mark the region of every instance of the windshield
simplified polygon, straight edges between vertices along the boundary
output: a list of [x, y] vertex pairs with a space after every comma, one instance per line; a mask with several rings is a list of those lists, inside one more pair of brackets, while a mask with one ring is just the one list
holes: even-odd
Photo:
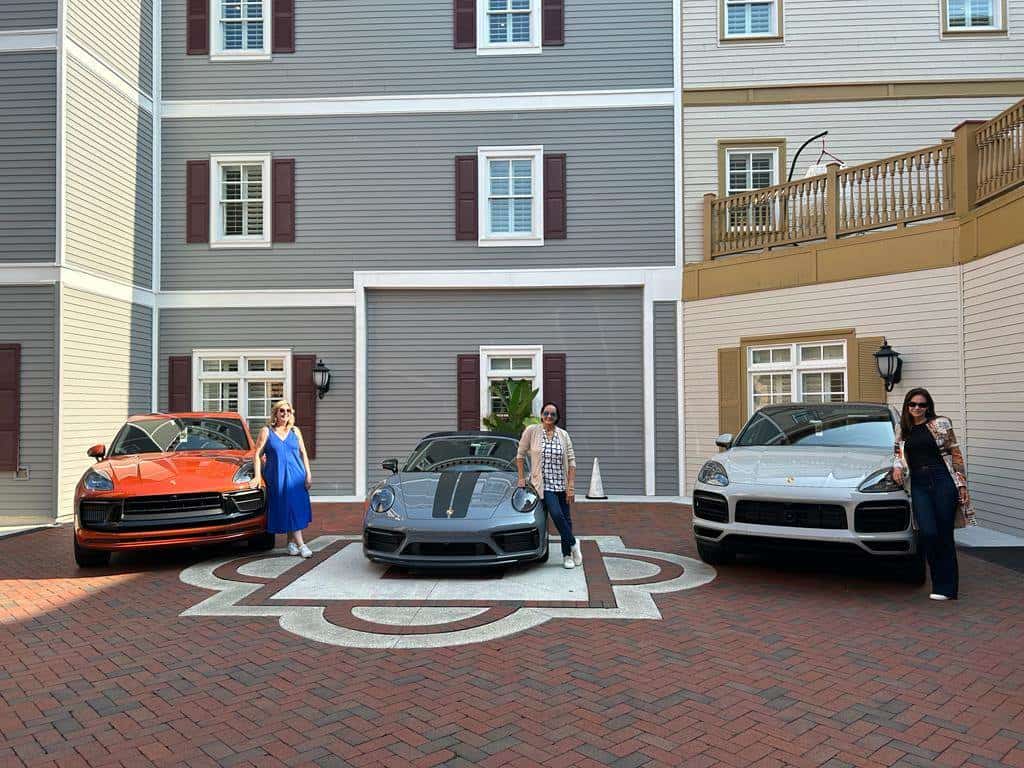
[[734, 443], [735, 447], [765, 446], [844, 447], [892, 449], [894, 433], [891, 411], [885, 407], [834, 405], [796, 405], [784, 408], [771, 408], [758, 411], [748, 422]]
[[473, 471], [514, 471], [518, 440], [512, 437], [480, 435], [440, 437], [425, 440], [418, 445], [403, 468], [405, 472]]
[[108, 455], [113, 456], [150, 453], [179, 452], [207, 450], [248, 450], [250, 446], [248, 438], [240, 420], [214, 417], [156, 418], [127, 422], [115, 438]]

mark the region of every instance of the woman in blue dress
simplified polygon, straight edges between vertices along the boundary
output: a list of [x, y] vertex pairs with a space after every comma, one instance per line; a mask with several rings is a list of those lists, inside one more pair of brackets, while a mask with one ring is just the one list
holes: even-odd
[[[258, 437], [254, 462], [254, 474], [257, 485], [264, 479], [266, 490], [266, 516], [268, 533], [287, 533], [288, 554], [308, 558], [313, 554], [303, 540], [301, 531], [311, 523], [311, 506], [309, 494], [311, 483], [311, 469], [301, 433], [294, 425], [294, 411], [289, 401], [281, 400], [274, 405], [267, 426], [262, 428]], [[265, 457], [265, 463], [261, 461], [261, 456]]]

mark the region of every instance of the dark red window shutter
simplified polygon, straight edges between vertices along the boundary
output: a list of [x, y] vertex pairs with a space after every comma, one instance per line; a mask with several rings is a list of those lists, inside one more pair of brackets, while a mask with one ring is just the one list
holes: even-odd
[[547, 46], [562, 46], [565, 42], [564, 0], [542, 0], [542, 45]]
[[295, 242], [295, 159], [275, 159], [272, 162], [272, 242]]
[[476, 0], [454, 0], [453, 9], [453, 47], [459, 49], [476, 47]]
[[472, 354], [458, 355], [457, 364], [457, 418], [459, 430], [479, 430], [481, 426], [480, 399], [480, 357], [478, 353]]
[[272, 15], [272, 53], [295, 53], [295, 13], [294, 0], [273, 0]]
[[185, 356], [170, 356], [168, 360], [168, 412], [189, 412], [193, 410], [192, 401], [192, 355]]
[[210, 239], [209, 223], [210, 219], [210, 160], [187, 161], [186, 180], [186, 243], [208, 243]]
[[565, 427], [567, 422], [566, 405], [566, 353], [544, 353], [543, 358], [543, 402], [552, 402], [557, 406], [560, 417], [559, 426]]
[[544, 239], [567, 239], [566, 193], [566, 154], [550, 154], [544, 153]]
[[456, 213], [455, 240], [478, 240], [477, 157], [473, 155], [455, 157], [455, 205]]
[[209, 0], [187, 0], [186, 7], [186, 42], [188, 55], [204, 55], [209, 53]]
[[21, 369], [20, 364], [21, 348], [20, 344], [1, 344], [0, 349], [0, 471], [17, 471], [19, 462], [20, 418], [20, 399]]
[[300, 430], [302, 434], [308, 457], [313, 460], [316, 456], [316, 407], [318, 398], [314, 380], [313, 372], [317, 359], [316, 355], [293, 355], [292, 403], [294, 408], [295, 424]]

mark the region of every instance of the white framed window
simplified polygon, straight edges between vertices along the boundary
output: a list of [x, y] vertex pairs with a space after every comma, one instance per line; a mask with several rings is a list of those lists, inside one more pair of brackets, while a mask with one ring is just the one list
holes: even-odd
[[286, 349], [252, 350], [222, 349], [195, 349], [192, 355], [193, 384], [192, 389], [194, 410], [212, 412], [225, 411], [238, 412], [247, 421], [254, 438], [258, 435], [260, 428], [266, 424], [273, 403], [281, 399], [291, 399], [292, 383], [292, 352]]
[[1003, 30], [1003, 0], [941, 0], [944, 4], [944, 32], [990, 32]]
[[543, 346], [480, 346], [480, 406], [481, 418], [499, 414], [501, 405], [500, 398], [492, 395], [490, 384], [510, 379], [528, 381], [538, 392], [533, 403], [534, 414], [538, 414], [543, 400]]
[[210, 188], [210, 247], [271, 247], [270, 218], [271, 214], [270, 177], [271, 156], [267, 154], [252, 155], [215, 155], [211, 157]]
[[543, 146], [527, 146], [523, 147], [482, 147], [478, 149], [478, 244], [482, 246], [530, 246], [543, 245]]
[[[725, 151], [725, 195], [730, 195], [772, 186], [779, 184], [779, 147], [727, 147]], [[746, 228], [750, 226], [765, 228], [772, 226], [773, 218], [773, 206], [769, 204], [752, 204], [745, 207], [729, 207], [729, 227]]]
[[270, 60], [271, 56], [271, 0], [210, 0], [210, 18], [211, 61], [237, 61]]
[[477, 54], [484, 55], [530, 54], [542, 52], [541, 0], [477, 0], [476, 16], [477, 22]]
[[748, 405], [750, 414], [765, 405], [795, 402], [821, 403], [826, 402], [845, 402], [848, 398], [847, 348], [844, 339], [751, 347], [747, 349]]
[[778, 38], [782, 36], [781, 30], [782, 0], [721, 0], [720, 11], [722, 15], [721, 36], [723, 40], [735, 40], [769, 38]]

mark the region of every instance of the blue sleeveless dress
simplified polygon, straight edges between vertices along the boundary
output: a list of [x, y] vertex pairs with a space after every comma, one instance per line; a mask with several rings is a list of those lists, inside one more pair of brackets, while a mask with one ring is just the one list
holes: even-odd
[[283, 441], [271, 427], [264, 451], [267, 460], [263, 470], [267, 496], [267, 531], [271, 533], [286, 533], [304, 529], [311, 523], [311, 507], [309, 494], [305, 487], [306, 472], [299, 446], [298, 437], [292, 429]]

